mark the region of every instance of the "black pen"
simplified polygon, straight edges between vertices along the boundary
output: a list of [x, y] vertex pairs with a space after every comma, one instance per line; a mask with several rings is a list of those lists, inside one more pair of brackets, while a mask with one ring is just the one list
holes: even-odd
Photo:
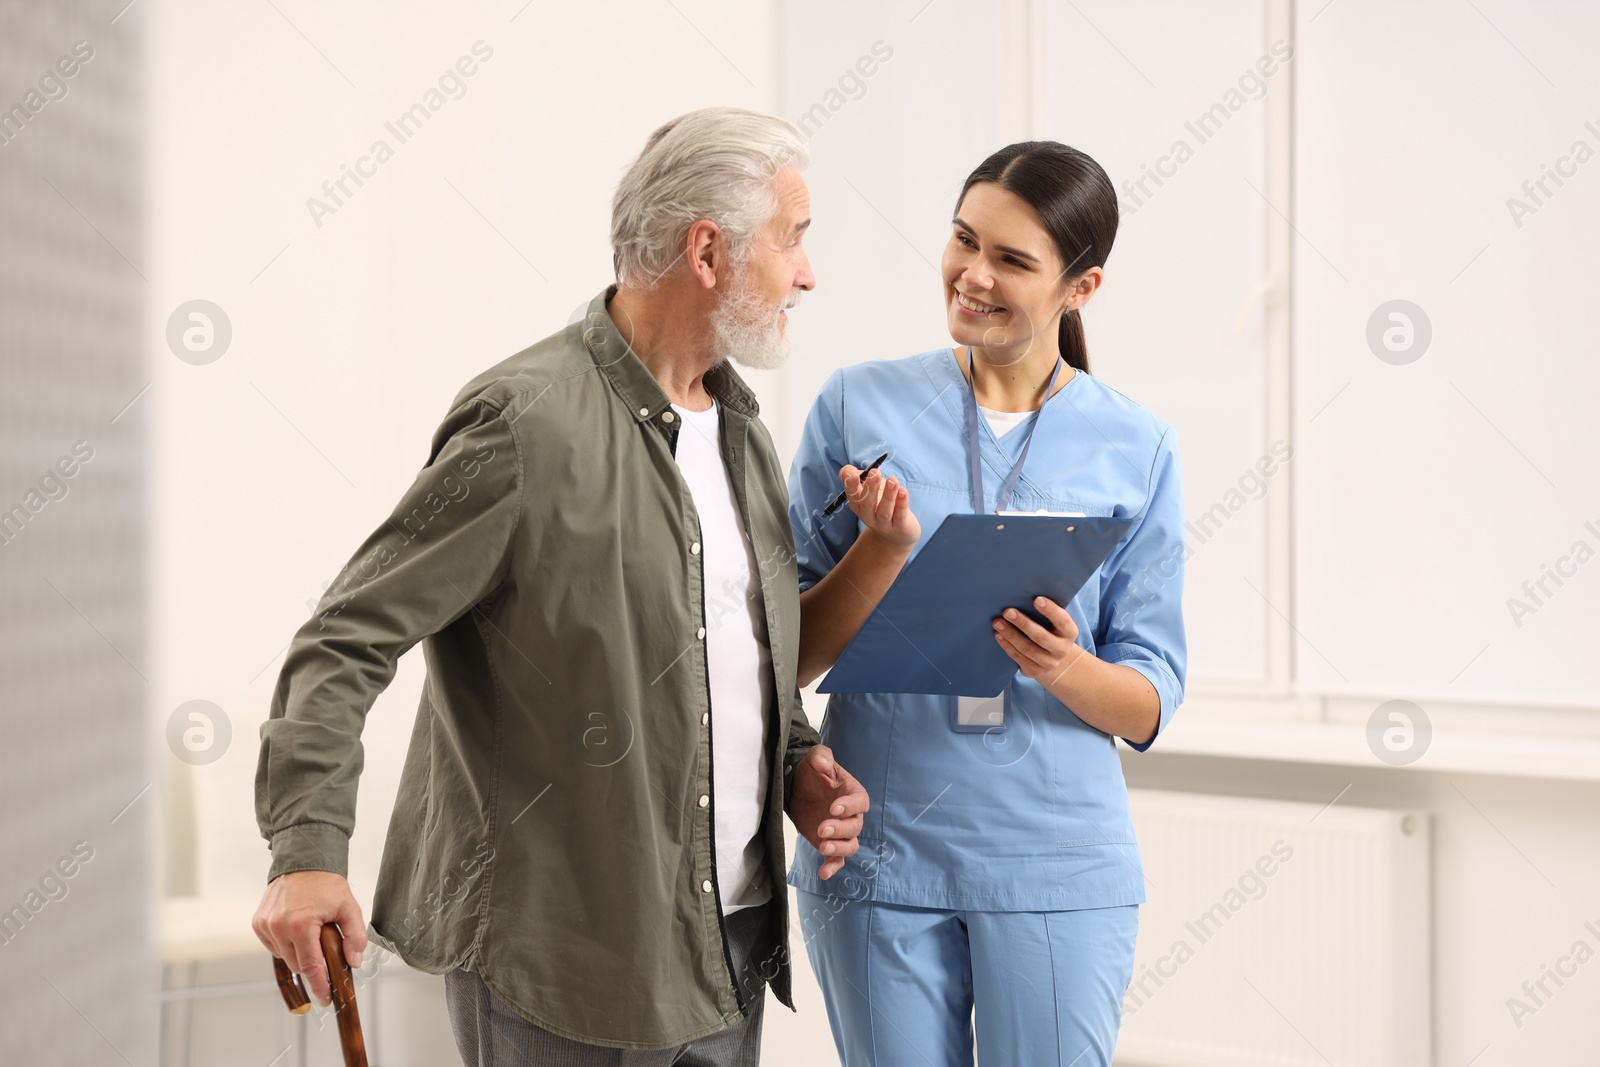
[[[821, 518], [827, 518], [836, 512], [846, 503], [848, 496], [847, 491], [841, 490], [838, 494], [825, 508], [821, 513]], [[888, 457], [890, 453], [886, 451], [876, 459], [860, 476], [863, 480], [872, 471], [877, 469]]]

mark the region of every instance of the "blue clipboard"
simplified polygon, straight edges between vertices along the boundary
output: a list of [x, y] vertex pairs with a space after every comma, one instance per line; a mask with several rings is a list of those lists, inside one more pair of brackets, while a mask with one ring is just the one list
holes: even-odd
[[992, 621], [1010, 606], [1020, 609], [1042, 624], [1046, 621], [1031, 603], [1039, 594], [1065, 606], [1112, 552], [1132, 523], [1131, 518], [988, 514], [951, 514], [910, 561], [818, 687], [820, 693], [900, 693], [992, 697], [1002, 692], [1018, 668], [993, 637]]

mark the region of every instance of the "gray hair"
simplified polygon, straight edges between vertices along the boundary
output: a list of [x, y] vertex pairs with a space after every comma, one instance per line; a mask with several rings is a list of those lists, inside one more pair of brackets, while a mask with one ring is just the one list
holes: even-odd
[[714, 221], [726, 236], [734, 262], [744, 262], [757, 233], [778, 209], [772, 182], [785, 169], [804, 170], [810, 155], [798, 130], [785, 119], [737, 108], [715, 107], [693, 111], [665, 123], [653, 133], [620, 182], [613, 199], [611, 234], [618, 283], [640, 289], [651, 289], [680, 259], [688, 230], [698, 220]]

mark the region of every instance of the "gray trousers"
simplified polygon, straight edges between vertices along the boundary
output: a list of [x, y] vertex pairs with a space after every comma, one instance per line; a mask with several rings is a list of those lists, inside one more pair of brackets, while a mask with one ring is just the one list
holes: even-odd
[[465, 1067], [740, 1067], [755, 1067], [759, 1063], [765, 987], [750, 964], [766, 917], [774, 901], [760, 906], [745, 908], [728, 915], [725, 920], [735, 974], [741, 977], [740, 992], [749, 1010], [745, 1018], [725, 1029], [676, 1047], [657, 1050], [621, 1049], [587, 1044], [556, 1035], [519, 1016], [493, 994], [478, 974], [458, 970], [445, 975], [447, 1007], [454, 1036]]

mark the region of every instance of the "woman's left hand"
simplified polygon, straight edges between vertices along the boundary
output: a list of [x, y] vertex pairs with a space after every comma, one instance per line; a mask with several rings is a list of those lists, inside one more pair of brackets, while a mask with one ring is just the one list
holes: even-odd
[[1016, 608], [1006, 608], [1003, 618], [993, 620], [994, 631], [998, 642], [1017, 664], [1025, 677], [1040, 680], [1048, 690], [1087, 653], [1075, 643], [1079, 632], [1074, 621], [1066, 609], [1045, 597], [1035, 597], [1034, 606], [1051, 625], [1047, 629]]

